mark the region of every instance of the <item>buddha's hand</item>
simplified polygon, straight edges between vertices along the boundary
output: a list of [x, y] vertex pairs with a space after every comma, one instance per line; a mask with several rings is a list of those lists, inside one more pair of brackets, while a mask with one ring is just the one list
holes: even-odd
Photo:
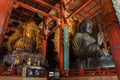
[[101, 45], [103, 41], [103, 36], [102, 38], [103, 32], [99, 32], [97, 36], [98, 38], [97, 42], [99, 46], [100, 45]]
[[110, 55], [108, 50], [104, 49], [101, 49], [99, 52], [101, 56], [104, 56], [109, 57], [109, 55]]

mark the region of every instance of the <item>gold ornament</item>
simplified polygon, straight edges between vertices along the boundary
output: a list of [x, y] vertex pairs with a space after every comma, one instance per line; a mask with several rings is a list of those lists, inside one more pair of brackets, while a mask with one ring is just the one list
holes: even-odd
[[58, 54], [59, 52], [60, 40], [60, 29], [58, 28], [55, 32], [55, 36], [53, 40], [52, 41], [54, 42], [55, 48], [55, 50]]
[[15, 63], [15, 64], [19, 64], [20, 60], [19, 56], [16, 56]]
[[27, 65], [30, 66], [31, 66], [31, 62], [32, 62], [31, 58], [28, 58]]
[[79, 29], [78, 29], [80, 21], [82, 20], [78, 18], [80, 17], [77, 15], [76, 14], [73, 18], [69, 18], [67, 21], [67, 25], [66, 25], [70, 32], [71, 37], [72, 36], [77, 32], [78, 32]]
[[41, 37], [40, 33], [40, 29], [39, 28], [35, 23], [36, 22], [29, 22], [24, 24], [23, 24], [19, 26], [15, 29], [15, 33], [12, 34], [14, 35], [11, 35], [8, 41], [8, 49], [9, 53], [12, 53], [13, 50], [16, 50], [17, 46], [18, 47], [24, 50], [26, 48], [33, 48], [34, 46], [33, 47], [33, 42], [36, 43], [36, 47], [35, 45], [36, 49], [36, 50], [40, 48], [41, 46], [41, 41], [40, 37]]

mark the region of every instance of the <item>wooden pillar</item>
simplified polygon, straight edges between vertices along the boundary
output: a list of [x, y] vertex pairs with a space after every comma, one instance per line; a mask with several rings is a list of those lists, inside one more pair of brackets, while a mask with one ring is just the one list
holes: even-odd
[[[61, 72], [64, 70], [64, 53], [63, 48], [64, 50], [63, 45], [63, 32], [62, 28], [60, 28], [60, 50], [58, 51], [60, 51], [58, 56], [59, 58], [59, 68]], [[64, 27], [63, 26], [63, 25], [62, 23], [60, 27]]]
[[47, 44], [47, 36], [45, 36], [49, 33], [47, 33], [48, 29], [46, 25], [46, 19], [47, 19], [44, 15], [43, 22], [43, 29], [44, 37], [42, 39], [42, 51], [44, 56], [46, 56], [46, 52]]
[[116, 68], [118, 75], [119, 80], [120, 80], [120, 27], [117, 21], [118, 21], [116, 16], [115, 13], [112, 2], [111, 0], [100, 0], [102, 9], [103, 11], [102, 10], [104, 18], [103, 21], [104, 19], [104, 23], [106, 26], [107, 31], [110, 44], [111, 51], [113, 58], [113, 59], [115, 63]]
[[12, 9], [12, 5], [14, 1], [15, 0], [0, 0], [0, 47], [4, 37], [3, 36], [5, 33], [5, 29], [6, 31], [8, 21], [11, 14]]
[[45, 57], [46, 55], [46, 49], [47, 43], [47, 39], [43, 38], [42, 39], [42, 53]]

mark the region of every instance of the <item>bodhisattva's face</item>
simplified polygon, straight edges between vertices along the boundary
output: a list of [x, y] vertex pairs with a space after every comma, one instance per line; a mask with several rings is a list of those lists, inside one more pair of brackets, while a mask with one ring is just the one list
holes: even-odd
[[27, 29], [26, 32], [26, 37], [31, 38], [35, 36], [34, 33], [35, 32], [30, 29]]
[[92, 33], [93, 25], [91, 23], [87, 23], [86, 26], [86, 32], [90, 34]]

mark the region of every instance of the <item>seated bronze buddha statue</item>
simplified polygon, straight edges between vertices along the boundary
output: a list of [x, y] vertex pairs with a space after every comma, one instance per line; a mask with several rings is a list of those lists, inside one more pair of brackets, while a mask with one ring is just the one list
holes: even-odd
[[[73, 66], [74, 68], [76, 64], [76, 68], [80, 68], [81, 67], [86, 68], [90, 67], [90, 63], [91, 64], [89, 61], [94, 59], [94, 61], [98, 61], [96, 60], [102, 58], [100, 57], [111, 55], [105, 51], [107, 50], [105, 50], [100, 48], [100, 44], [101, 45], [103, 40], [101, 31], [100, 34], [99, 32], [97, 36], [98, 38], [97, 40], [93, 37], [91, 35], [93, 28], [93, 24], [91, 20], [85, 19], [83, 20], [82, 20], [79, 26], [79, 32], [75, 33], [74, 37], [73, 35], [72, 44], [72, 48], [73, 54], [71, 54], [75, 57], [74, 59], [74, 63], [73, 61], [74, 66]], [[99, 63], [99, 60], [98, 62], [94, 63], [98, 65], [97, 63]]]

